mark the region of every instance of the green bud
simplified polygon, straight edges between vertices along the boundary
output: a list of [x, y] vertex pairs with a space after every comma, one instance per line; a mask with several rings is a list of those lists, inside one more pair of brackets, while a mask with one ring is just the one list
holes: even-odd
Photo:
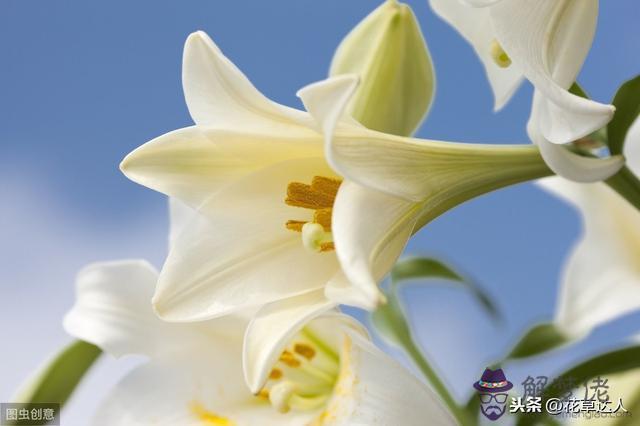
[[338, 47], [331, 64], [330, 75], [346, 74], [351, 73], [359, 75], [361, 80], [357, 92], [348, 107], [353, 117], [368, 128], [402, 136], [408, 136], [414, 133], [424, 118], [430, 106], [435, 91], [435, 75], [429, 52], [415, 15], [409, 6], [395, 1], [387, 1], [371, 13], [350, 32]]

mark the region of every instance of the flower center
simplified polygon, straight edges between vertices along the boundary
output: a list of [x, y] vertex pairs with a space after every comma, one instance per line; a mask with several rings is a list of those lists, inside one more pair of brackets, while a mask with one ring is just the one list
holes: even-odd
[[498, 66], [502, 68], [506, 68], [510, 66], [512, 62], [510, 58], [496, 39], [493, 39], [490, 45], [490, 54], [493, 60]]
[[313, 210], [313, 216], [310, 221], [288, 220], [285, 225], [287, 229], [301, 233], [304, 247], [315, 252], [327, 252], [335, 249], [331, 229], [331, 222], [333, 207], [337, 193], [342, 181], [338, 179], [321, 176], [314, 176], [310, 185], [298, 182], [288, 183], [285, 204], [306, 209]]
[[260, 392], [259, 396], [268, 400], [278, 411], [285, 413], [291, 410], [300, 411], [311, 411], [323, 407], [332, 395], [334, 386], [337, 380], [340, 368], [339, 355], [323, 342], [309, 330], [305, 328], [297, 335], [283, 352], [278, 361], [273, 367], [266, 385]]

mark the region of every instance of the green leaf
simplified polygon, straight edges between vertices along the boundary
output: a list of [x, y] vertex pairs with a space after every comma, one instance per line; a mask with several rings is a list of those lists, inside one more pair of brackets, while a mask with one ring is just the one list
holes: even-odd
[[575, 81], [569, 89], [569, 92], [577, 96], [588, 99], [590, 98], [580, 85], [576, 82]]
[[101, 354], [101, 350], [92, 344], [79, 340], [71, 343], [44, 365], [45, 366], [29, 380], [16, 395], [15, 402], [28, 403], [58, 403], [62, 406], [70, 396], [87, 371]]
[[426, 358], [420, 349], [414, 338], [407, 319], [406, 313], [399, 298], [397, 290], [399, 281], [418, 278], [434, 278], [461, 279], [457, 273], [442, 263], [433, 259], [415, 258], [405, 261], [398, 262], [392, 271], [392, 285], [385, 292], [388, 302], [371, 313], [370, 317], [372, 326], [379, 336], [389, 344], [405, 351], [410, 357], [445, 403], [449, 409], [456, 417], [459, 423], [463, 425], [474, 424], [463, 408], [459, 406]]
[[379, 335], [389, 344], [401, 348], [407, 346], [408, 342], [412, 340], [410, 329], [405, 319], [405, 314], [403, 309], [399, 302], [396, 293], [387, 294], [387, 303], [374, 311], [370, 316], [372, 324]]
[[466, 288], [487, 312], [495, 319], [499, 319], [500, 315], [499, 310], [488, 295], [475, 281], [464, 278], [450, 267], [437, 259], [421, 257], [416, 257], [400, 261], [396, 264], [391, 273], [392, 282], [396, 285], [402, 281], [425, 279], [443, 279], [447, 280], [453, 284]]
[[570, 342], [571, 339], [563, 333], [552, 323], [543, 323], [535, 326], [527, 331], [514, 347], [508, 357], [512, 359], [524, 358], [534, 356], [548, 351]]
[[612, 155], [621, 154], [623, 150], [624, 141], [628, 130], [640, 113], [640, 75], [639, 75], [620, 86], [612, 102], [616, 109], [613, 119], [609, 123], [607, 127], [609, 146], [610, 151]]
[[[590, 359], [579, 364], [569, 369], [560, 375], [557, 379], [559, 382], [566, 383], [572, 381], [576, 383], [580, 383], [598, 376], [609, 375], [626, 371], [640, 367], [640, 346], [632, 346], [603, 354]], [[545, 414], [534, 414], [528, 413], [520, 416], [517, 425], [524, 426], [538, 424]], [[547, 386], [542, 394], [543, 406], [545, 401], [551, 398], [558, 398], [567, 390], [554, 386]]]

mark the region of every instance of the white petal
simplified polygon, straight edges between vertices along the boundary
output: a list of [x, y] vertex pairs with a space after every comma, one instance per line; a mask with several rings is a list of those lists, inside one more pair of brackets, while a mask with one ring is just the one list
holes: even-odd
[[244, 342], [243, 363], [245, 378], [251, 391], [257, 393], [265, 383], [272, 368], [290, 341], [299, 330], [314, 317], [335, 307], [336, 303], [329, 301], [324, 295], [323, 289], [268, 304], [258, 311], [247, 329]]
[[491, 186], [502, 178], [512, 178], [521, 174], [524, 167], [536, 166], [537, 152], [528, 151], [519, 146], [499, 146], [488, 144], [471, 144], [435, 141], [400, 137], [372, 131], [362, 128], [353, 128], [342, 127], [336, 133], [334, 137], [326, 141], [327, 145], [326, 152], [329, 162], [338, 173], [347, 179], [388, 194], [417, 202], [436, 199], [440, 201], [459, 189], [462, 191], [483, 185]]
[[372, 343], [358, 335], [351, 334], [345, 341], [344, 348], [341, 354], [341, 374], [335, 388], [341, 390], [335, 393], [328, 405], [323, 416], [325, 425], [424, 425], [427, 418], [428, 424], [441, 426], [458, 424], [434, 392], [427, 386], [419, 381], [395, 361], [378, 349]]
[[305, 425], [310, 419], [312, 414], [289, 413], [285, 416], [277, 412], [267, 401], [253, 396], [246, 387], [242, 378], [240, 347], [220, 345], [197, 353], [190, 353], [163, 363], [155, 362], [138, 368], [122, 380], [103, 403], [94, 418], [92, 423], [97, 426], [145, 426], [149, 425], [172, 426], [179, 425], [183, 426], [220, 425], [232, 424], [237, 426], [268, 425]]
[[246, 77], [220, 50], [204, 32], [198, 31], [189, 36], [185, 45], [183, 63], [183, 87], [187, 104], [192, 117], [196, 124], [231, 130], [243, 130], [247, 132], [260, 132], [289, 129], [292, 125], [310, 124], [310, 120], [303, 112], [283, 106], [271, 101], [259, 92]]
[[139, 260], [127, 260], [123, 261], [90, 264], [78, 273], [76, 284], [76, 303], [64, 318], [64, 326], [67, 332], [77, 338], [93, 343], [115, 356], [127, 354], [139, 354], [154, 355], [161, 351], [163, 339], [171, 333], [154, 314], [151, 308], [151, 299], [157, 279], [157, 272], [147, 262]]
[[352, 306], [367, 310], [371, 310], [375, 308], [371, 303], [371, 301], [367, 294], [357, 287], [351, 284], [342, 270], [341, 270], [329, 281], [325, 287], [324, 292], [325, 296], [336, 303]]
[[557, 320], [564, 330], [575, 336], [585, 335], [596, 327], [630, 312], [640, 309], [640, 274], [637, 267], [637, 259], [640, 254], [640, 213], [604, 184], [576, 184], [560, 178], [542, 179], [541, 186], [577, 207], [584, 217], [584, 234], [574, 248], [563, 273]]
[[637, 118], [631, 126], [628, 131], [625, 139], [624, 152], [626, 159], [626, 165], [636, 174], [640, 174], [640, 118]]
[[616, 156], [604, 158], [592, 158], [578, 155], [572, 152], [563, 146], [551, 143], [547, 140], [539, 133], [538, 124], [538, 113], [540, 109], [541, 97], [537, 92], [534, 96], [531, 116], [527, 128], [530, 137], [533, 143], [537, 145], [540, 150], [541, 155], [550, 169], [559, 175], [576, 182], [597, 182], [608, 178], [620, 170], [624, 165], [624, 158], [621, 156]]
[[289, 159], [321, 155], [322, 146], [318, 137], [314, 132], [302, 129], [293, 129], [289, 132], [280, 134], [269, 133], [253, 134], [246, 132], [233, 132], [193, 126], [174, 131], [161, 136], [143, 145], [132, 152], [124, 159], [120, 167], [123, 172], [129, 179], [170, 196], [178, 198], [195, 208], [222, 187], [248, 174], [275, 163]]
[[596, 25], [598, 0], [540, 0], [533, 2], [526, 0], [510, 0], [500, 2], [489, 8], [497, 38], [514, 63], [521, 69], [523, 73], [544, 96], [541, 107], [539, 129], [544, 138], [554, 143], [567, 143], [583, 137], [607, 124], [611, 119], [615, 110], [614, 106], [601, 104], [572, 94], [567, 91], [579, 72], [591, 44]]
[[481, 8], [493, 5], [504, 0], [457, 0], [457, 1], [468, 4], [468, 5]]
[[188, 223], [190, 223], [198, 212], [181, 201], [173, 197], [169, 197], [169, 220], [170, 224], [169, 229], [169, 248], [171, 248], [178, 237], [183, 231]]
[[202, 206], [201, 213], [183, 232], [174, 245], [163, 268], [154, 300], [155, 308], [163, 318], [173, 321], [191, 321], [215, 317], [251, 306], [258, 306], [284, 298], [301, 294], [324, 286], [339, 268], [334, 253], [311, 253], [303, 247], [300, 234], [286, 229], [286, 220], [311, 220], [311, 214], [308, 210], [287, 206], [284, 202], [288, 183], [293, 181], [310, 182], [313, 176], [335, 176], [320, 157], [279, 163], [237, 181], [221, 190]]
[[[491, 47], [496, 36], [491, 21], [489, 9], [471, 7], [457, 0], [430, 0], [431, 6], [435, 13], [457, 30], [472, 46], [483, 64], [494, 94], [494, 109], [499, 110], [507, 103], [522, 81], [522, 73], [515, 64], [505, 68], [498, 66], [491, 55]], [[487, 5], [494, 3], [496, 1], [488, 1]]]
[[337, 255], [343, 271], [350, 282], [361, 290], [368, 300], [368, 306], [370, 310], [384, 301], [384, 297], [377, 284], [390, 270], [402, 251], [413, 231], [420, 209], [417, 204], [373, 190], [368, 189], [350, 181], [346, 181], [342, 184], [335, 202], [332, 226]]
[[345, 74], [329, 78], [325, 80], [313, 83], [301, 89], [297, 92], [297, 96], [301, 99], [305, 107], [311, 116], [315, 121], [320, 132], [324, 134], [325, 139], [331, 137], [336, 127], [340, 121], [344, 121], [354, 125], [359, 126], [354, 120], [345, 114], [345, 109], [352, 96], [353, 96], [358, 85], [359, 80], [357, 76]]

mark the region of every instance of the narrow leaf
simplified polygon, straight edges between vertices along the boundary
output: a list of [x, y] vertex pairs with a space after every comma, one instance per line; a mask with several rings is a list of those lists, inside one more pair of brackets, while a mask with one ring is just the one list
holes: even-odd
[[443, 279], [453, 284], [466, 288], [487, 312], [495, 319], [500, 318], [499, 310], [488, 295], [475, 281], [463, 278], [463, 276], [444, 263], [436, 259], [421, 257], [416, 257], [400, 261], [396, 264], [391, 273], [392, 282], [397, 285], [400, 281], [434, 279]]
[[524, 358], [534, 356], [548, 351], [570, 342], [570, 339], [563, 333], [552, 323], [543, 323], [535, 326], [527, 331], [514, 347], [508, 357], [512, 359]]
[[101, 354], [101, 350], [93, 344], [78, 340], [71, 343], [44, 365], [45, 366], [29, 380], [16, 395], [13, 401], [24, 403], [58, 403], [62, 406], [70, 396], [87, 371]]
[[411, 331], [406, 313], [397, 293], [399, 280], [405, 280], [417, 278], [432, 278], [461, 279], [459, 275], [449, 267], [434, 259], [415, 258], [405, 261], [398, 262], [391, 272], [392, 282], [388, 290], [384, 290], [387, 297], [387, 303], [374, 311], [370, 316], [371, 322], [374, 329], [382, 339], [392, 346], [402, 349], [413, 361], [461, 424], [472, 424], [471, 419], [463, 408], [459, 406], [420, 349]]
[[620, 86], [612, 102], [616, 109], [613, 119], [609, 123], [607, 127], [609, 145], [609, 149], [612, 155], [623, 153], [623, 147], [626, 135], [631, 126], [640, 113], [640, 75], [639, 75]]

